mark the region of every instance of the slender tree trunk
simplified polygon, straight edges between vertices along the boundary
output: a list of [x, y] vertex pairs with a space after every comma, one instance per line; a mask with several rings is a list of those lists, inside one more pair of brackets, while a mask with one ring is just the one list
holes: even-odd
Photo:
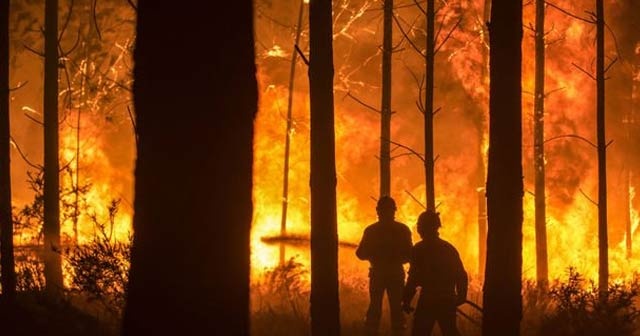
[[58, 0], [45, 0], [45, 56], [44, 79], [44, 231], [44, 272], [46, 284], [46, 292], [52, 296], [59, 295], [63, 288], [63, 280], [61, 263], [60, 236], [59, 179], [59, 169], [58, 150], [59, 146], [58, 127], [58, 63], [59, 59], [58, 50]]
[[490, 30], [490, 122], [487, 188], [488, 222], [487, 259], [484, 288], [484, 302], [482, 334], [486, 336], [503, 335], [519, 335], [522, 315], [521, 279], [522, 265], [522, 255], [523, 185], [522, 176], [521, 84], [522, 0], [494, 0], [492, 4]]
[[384, 0], [383, 38], [382, 61], [382, 91], [381, 114], [381, 132], [380, 155], [380, 197], [385, 196], [390, 196], [391, 190], [391, 166], [390, 150], [391, 128], [391, 118], [392, 114], [391, 107], [391, 95], [392, 63], [391, 59], [392, 53], [392, 30], [393, 8], [393, 0]]
[[425, 161], [426, 187], [426, 202], [427, 210], [431, 210], [435, 211], [435, 188], [434, 145], [434, 129], [433, 125], [434, 113], [433, 103], [434, 95], [434, 71], [435, 49], [435, 36], [434, 32], [435, 22], [435, 0], [427, 0], [426, 17], [426, 53], [425, 60], [426, 64], [425, 103], [424, 130], [425, 128]]
[[596, 58], [597, 100], [597, 141], [598, 163], [598, 229], [599, 251], [599, 288], [601, 292], [606, 292], [608, 287], [608, 235], [607, 212], [607, 187], [606, 164], [606, 151], [605, 122], [605, 98], [604, 37], [604, 5], [603, 0], [596, 0], [596, 13], [597, 17], [596, 42], [597, 53]]
[[[290, 152], [291, 134], [293, 126], [293, 102], [296, 64], [298, 55], [296, 51], [296, 48], [299, 43], [302, 29], [302, 21], [304, 10], [304, 0], [300, 1], [300, 3], [298, 19], [296, 29], [296, 35], [292, 53], [289, 82], [289, 93], [287, 109], [287, 122], [285, 138], [284, 172], [283, 185], [283, 192], [281, 218], [281, 236], [285, 237], [287, 229], [288, 193], [289, 185], [289, 168]], [[285, 247], [284, 243], [280, 243], [280, 265], [283, 265], [285, 261]]]
[[0, 0], [0, 273], [0, 282], [2, 286], [2, 299], [11, 302], [15, 299], [16, 291], [16, 278], [13, 245], [13, 231], [11, 191], [10, 154], [10, 126], [9, 91], [9, 0]]
[[333, 94], [333, 78], [334, 74], [332, 44], [332, 0], [312, 0], [310, 4], [309, 16], [310, 28], [310, 63], [309, 67], [311, 122], [311, 157], [310, 170], [311, 206], [311, 293], [310, 301], [311, 335], [316, 336], [324, 335], [331, 336], [340, 336], [338, 284], [338, 243], [336, 197], [335, 144]]
[[548, 282], [548, 263], [547, 248], [546, 225], [546, 205], [544, 143], [544, 125], [545, 75], [545, 0], [536, 0], [535, 52], [535, 87], [534, 110], [534, 146], [535, 204], [535, 225], [536, 247], [536, 269], [538, 286], [542, 288], [547, 288]]
[[[478, 196], [478, 258], [478, 277], [482, 280], [485, 270], [487, 234], [487, 215], [486, 192], [485, 184], [486, 182], [486, 173], [484, 155], [485, 130], [486, 124], [482, 118], [478, 125], [478, 143], [479, 147], [477, 160], [478, 168], [477, 174]], [[482, 59], [482, 77], [483, 85], [489, 85], [489, 49], [483, 46]], [[491, 0], [485, 0], [484, 4], [483, 23], [487, 23], [490, 19]], [[486, 40], [489, 34], [486, 24], [483, 28]]]
[[[631, 218], [631, 201], [630, 196], [631, 177], [631, 173], [628, 167], [629, 166], [625, 166], [623, 171], [624, 187], [623, 194], [624, 192], [624, 207], [625, 211], [624, 215], [625, 233], [625, 237], [626, 255], [627, 259], [631, 259], [633, 256], [633, 236]], [[627, 133], [627, 141], [629, 140]]]
[[[211, 1], [194, 1], [178, 6], [172, 1], [139, 1], [138, 6], [137, 39], [134, 55], [134, 99], [139, 139], [135, 175], [134, 234], [127, 302], [123, 320], [123, 335], [249, 335], [249, 319], [250, 229], [252, 214], [252, 173], [253, 123], [257, 107], [252, 0], [238, 0], [221, 4]], [[216, 41], [209, 44], [206, 54], [199, 47], [205, 41]], [[234, 22], [233, 29], [229, 29], [228, 22]]]

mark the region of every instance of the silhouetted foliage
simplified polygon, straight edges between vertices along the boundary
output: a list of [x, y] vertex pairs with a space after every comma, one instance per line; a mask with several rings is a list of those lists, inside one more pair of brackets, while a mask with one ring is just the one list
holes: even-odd
[[570, 268], [566, 283], [556, 284], [549, 293], [555, 307], [543, 318], [540, 330], [540, 335], [576, 336], [633, 335], [638, 326], [638, 319], [640, 312], [635, 302], [640, 296], [640, 284], [637, 279], [627, 284], [617, 283], [609, 286], [608, 291], [599, 291], [598, 286], [593, 282], [587, 283], [583, 276], [574, 269]]

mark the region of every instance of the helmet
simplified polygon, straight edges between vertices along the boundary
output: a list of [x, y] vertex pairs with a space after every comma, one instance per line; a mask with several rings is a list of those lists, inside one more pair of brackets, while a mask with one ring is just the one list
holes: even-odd
[[383, 210], [391, 210], [395, 211], [396, 209], [396, 204], [394, 200], [389, 196], [382, 196], [377, 202], [377, 206], [376, 208], [378, 211]]
[[428, 230], [432, 230], [437, 229], [441, 227], [441, 223], [439, 213], [432, 210], [428, 210], [422, 213], [421, 213], [418, 219], [417, 228], [419, 233]]

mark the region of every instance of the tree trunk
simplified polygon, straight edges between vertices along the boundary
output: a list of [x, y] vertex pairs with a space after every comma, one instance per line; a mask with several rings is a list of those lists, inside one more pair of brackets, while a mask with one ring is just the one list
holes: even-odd
[[15, 299], [16, 291], [16, 278], [13, 245], [13, 232], [11, 190], [10, 157], [10, 120], [9, 95], [9, 0], [0, 0], [0, 273], [0, 281], [2, 288], [2, 299], [11, 302]]
[[311, 199], [311, 292], [310, 302], [311, 332], [313, 336], [325, 335], [330, 336], [340, 336], [338, 284], [338, 246], [336, 194], [335, 147], [333, 93], [333, 78], [334, 74], [332, 48], [332, 0], [315, 0], [310, 2], [309, 18], [310, 26], [310, 62], [309, 66], [311, 125], [311, 150], [310, 177]]
[[[127, 302], [123, 320], [123, 335], [249, 335], [249, 320], [250, 230], [252, 214], [252, 172], [253, 124], [257, 106], [257, 90], [254, 50], [252, 0], [239, 0], [226, 3], [221, 9], [220, 3], [209, 1], [193, 1], [179, 6], [169, 1], [139, 1], [138, 6], [137, 39], [134, 55], [134, 100], [139, 138], [135, 174], [134, 234]], [[200, 47], [209, 40], [206, 54]], [[233, 29], [229, 29], [228, 22], [233, 22]]]
[[434, 71], [435, 49], [435, 36], [434, 32], [435, 22], [435, 0], [427, 0], [426, 17], [426, 47], [425, 64], [426, 62], [425, 105], [424, 125], [425, 133], [425, 162], [426, 186], [426, 202], [427, 210], [431, 210], [435, 211], [435, 199], [434, 154], [434, 129], [433, 125], [434, 113], [433, 105], [434, 91]]
[[535, 186], [534, 190], [535, 200], [535, 226], [536, 248], [536, 265], [537, 281], [539, 288], [547, 288], [548, 282], [548, 263], [547, 248], [546, 225], [546, 194], [545, 185], [544, 130], [545, 70], [545, 0], [536, 0], [535, 52], [535, 87], [534, 110], [534, 164]]
[[393, 0], [384, 0], [383, 38], [382, 61], [382, 91], [381, 114], [380, 167], [380, 197], [385, 196], [390, 196], [391, 190], [391, 170], [390, 165], [391, 161], [390, 154], [391, 124], [391, 94], [392, 64], [391, 60], [392, 52], [392, 30], [393, 8]]
[[487, 185], [488, 224], [487, 257], [483, 300], [484, 304], [482, 334], [487, 336], [492, 335], [519, 335], [522, 312], [521, 282], [522, 260], [523, 183], [522, 179], [521, 80], [522, 0], [494, 0], [492, 4], [490, 30], [490, 121], [488, 170]]
[[[284, 171], [283, 184], [283, 192], [281, 216], [281, 236], [284, 237], [286, 235], [287, 227], [288, 195], [289, 183], [289, 167], [290, 151], [291, 135], [293, 124], [293, 101], [295, 78], [296, 63], [298, 54], [296, 50], [300, 39], [302, 28], [302, 21], [304, 10], [304, 0], [300, 1], [300, 3], [298, 19], [296, 29], [296, 35], [294, 44], [292, 50], [292, 54], [290, 70], [289, 85], [289, 93], [287, 109], [287, 121], [285, 139]], [[282, 242], [280, 245], [280, 265], [283, 265], [285, 261], [285, 246]]]
[[59, 167], [58, 150], [59, 146], [58, 129], [58, 66], [59, 57], [58, 52], [58, 0], [45, 0], [45, 55], [44, 78], [44, 230], [44, 273], [46, 285], [46, 292], [51, 296], [58, 296], [63, 289], [63, 282], [60, 245], [60, 216], [59, 193]]
[[597, 97], [597, 142], [598, 164], [598, 229], [599, 251], [599, 288], [601, 292], [606, 292], [608, 287], [608, 241], [607, 208], [607, 191], [606, 158], [605, 117], [605, 98], [604, 37], [604, 7], [603, 0], [596, 0], [596, 13], [597, 17], [596, 30], [596, 46], [597, 50], [596, 61]]
[[[486, 182], [486, 173], [484, 155], [484, 150], [485, 130], [486, 124], [482, 118], [478, 125], [478, 143], [479, 147], [477, 161], [478, 167], [477, 174], [478, 196], [478, 257], [478, 277], [482, 280], [485, 270], [487, 234], [487, 215], [486, 192], [485, 184]], [[489, 85], [489, 76], [488, 72], [489, 66], [489, 50], [483, 46], [482, 59], [482, 77], [483, 85]], [[490, 19], [491, 0], [485, 0], [484, 4], [483, 23], [487, 23]], [[483, 27], [485, 39], [488, 39], [488, 30], [486, 24]]]

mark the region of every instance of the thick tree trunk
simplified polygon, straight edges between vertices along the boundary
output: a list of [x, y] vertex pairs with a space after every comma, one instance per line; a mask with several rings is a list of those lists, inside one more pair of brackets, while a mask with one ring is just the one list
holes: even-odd
[[596, 49], [597, 47], [596, 64], [597, 94], [597, 142], [598, 164], [598, 229], [599, 251], [599, 288], [601, 292], [607, 291], [608, 285], [608, 236], [607, 213], [607, 190], [606, 157], [605, 116], [605, 98], [604, 37], [604, 5], [603, 0], [596, 0], [596, 13], [597, 17], [596, 30]]
[[523, 183], [522, 179], [521, 80], [522, 0], [494, 0], [492, 4], [490, 30], [490, 122], [487, 188], [488, 222], [487, 259], [484, 288], [482, 334], [486, 336], [503, 335], [519, 335], [522, 312], [521, 282], [522, 258]]
[[384, 0], [383, 38], [382, 61], [382, 91], [381, 114], [380, 167], [380, 197], [385, 196], [390, 196], [391, 190], [391, 166], [390, 150], [391, 128], [391, 118], [392, 114], [391, 107], [391, 94], [392, 64], [391, 60], [392, 52], [392, 31], [393, 9], [393, 0]]
[[426, 64], [425, 103], [424, 127], [425, 145], [425, 162], [426, 186], [426, 202], [427, 210], [431, 210], [435, 211], [435, 188], [434, 145], [434, 128], [433, 124], [434, 114], [433, 102], [434, 96], [434, 71], [435, 49], [435, 34], [434, 30], [435, 24], [435, 0], [427, 0], [426, 17], [426, 51], [425, 60]]
[[544, 143], [544, 125], [545, 75], [545, 0], [536, 0], [535, 50], [535, 87], [534, 110], [534, 164], [535, 186], [534, 190], [535, 200], [535, 227], [536, 249], [536, 270], [538, 287], [547, 288], [548, 282], [548, 263], [547, 248], [546, 225], [546, 205]]
[[60, 216], [59, 193], [59, 168], [58, 105], [58, 0], [45, 0], [45, 55], [44, 78], [44, 231], [44, 272], [46, 284], [46, 292], [52, 296], [59, 295], [63, 288], [63, 282], [60, 245]]
[[335, 146], [333, 93], [333, 78], [334, 74], [332, 44], [332, 0], [312, 0], [310, 4], [309, 16], [310, 28], [310, 63], [309, 67], [311, 122], [311, 159], [310, 168], [311, 208], [311, 295], [310, 301], [311, 335], [316, 336], [324, 335], [336, 336], [340, 335], [338, 284], [338, 245], [336, 195]]
[[10, 150], [10, 120], [9, 95], [9, 0], [0, 0], [0, 273], [0, 282], [2, 286], [2, 299], [10, 302], [15, 299], [16, 291], [16, 278], [13, 245], [13, 225], [11, 211], [12, 206], [11, 195]]
[[[146, 1], [138, 2], [137, 40], [134, 55], [134, 98], [139, 139], [135, 175], [134, 236], [127, 304], [123, 321], [123, 335], [249, 335], [250, 228], [252, 215], [252, 172], [253, 124], [257, 106], [257, 86], [255, 72], [252, 1], [240, 0], [220, 4], [212, 1], [190, 1], [177, 6], [173, 1]], [[207, 52], [200, 48], [204, 42]]]
[[[302, 21], [304, 10], [304, 0], [300, 1], [298, 19], [296, 29], [296, 35], [293, 47], [292, 48], [292, 55], [290, 68], [289, 85], [289, 92], [287, 110], [287, 119], [285, 139], [284, 169], [283, 178], [283, 191], [281, 217], [281, 236], [285, 237], [287, 229], [287, 224], [289, 179], [289, 168], [290, 152], [291, 134], [293, 126], [293, 102], [295, 78], [295, 73], [298, 53], [296, 52], [296, 48], [299, 43], [302, 29]], [[285, 245], [280, 243], [280, 265], [283, 265], [285, 261]]]

